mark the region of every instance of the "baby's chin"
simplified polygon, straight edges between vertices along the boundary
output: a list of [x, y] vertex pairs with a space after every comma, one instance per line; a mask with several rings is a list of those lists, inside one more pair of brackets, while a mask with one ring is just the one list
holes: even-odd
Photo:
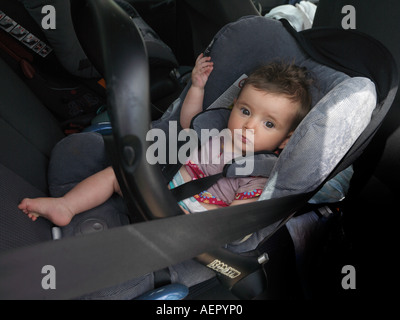
[[232, 148], [235, 154], [242, 155], [242, 156], [254, 154], [254, 148], [251, 146], [253, 145], [249, 146], [247, 144], [239, 142], [240, 143], [233, 141], [232, 144]]

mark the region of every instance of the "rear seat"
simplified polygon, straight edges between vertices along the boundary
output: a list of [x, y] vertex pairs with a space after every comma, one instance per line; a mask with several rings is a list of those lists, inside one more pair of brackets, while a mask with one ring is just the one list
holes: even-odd
[[0, 162], [42, 191], [47, 192], [46, 172], [48, 160], [53, 147], [64, 135], [58, 122], [23, 82], [1, 58], [0, 61], [0, 145], [1, 149]]
[[47, 179], [47, 170], [50, 153], [54, 146], [64, 135], [58, 122], [7, 64], [0, 57], [0, 146], [1, 150], [0, 155], [0, 251], [45, 240], [51, 239], [51, 225], [46, 219], [40, 219], [39, 223], [32, 223], [17, 208], [18, 203], [24, 197], [30, 197], [48, 194]]

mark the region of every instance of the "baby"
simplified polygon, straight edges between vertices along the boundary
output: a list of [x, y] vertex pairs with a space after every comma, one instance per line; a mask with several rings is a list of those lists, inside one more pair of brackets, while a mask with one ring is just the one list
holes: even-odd
[[[200, 150], [194, 152], [180, 169], [168, 187], [172, 188], [196, 178], [221, 172], [225, 163], [237, 156], [250, 152], [268, 151], [278, 152], [284, 148], [288, 142], [296, 127], [310, 110], [311, 100], [309, 89], [311, 81], [306, 70], [293, 64], [271, 63], [255, 70], [246, 80], [242, 89], [234, 103], [229, 119], [227, 127], [232, 138], [229, 143], [225, 143], [220, 146], [220, 151], [216, 156], [223, 159], [217, 163], [213, 162], [202, 163], [195, 160]], [[34, 221], [40, 216], [47, 218], [56, 225], [61, 226], [67, 225], [75, 215], [95, 207], [103, 203], [115, 193], [123, 196], [112, 167], [108, 167], [103, 170], [89, 177], [78, 184], [61, 198], [38, 198], [34, 199], [24, 198], [18, 207]], [[267, 179], [262, 177], [246, 177], [244, 178], [222, 178], [214, 186], [203, 192], [179, 203], [185, 213], [215, 209], [224, 206], [238, 205], [258, 200]], [[192, 74], [192, 84], [183, 102], [180, 117], [180, 123], [183, 129], [189, 128], [191, 121], [195, 115], [203, 111], [204, 88], [213, 69], [213, 63], [210, 57], [206, 57], [201, 54], [197, 59]]]

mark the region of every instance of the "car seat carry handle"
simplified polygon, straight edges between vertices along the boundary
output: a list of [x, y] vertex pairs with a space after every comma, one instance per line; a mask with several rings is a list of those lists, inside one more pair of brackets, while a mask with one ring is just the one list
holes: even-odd
[[[163, 177], [159, 166], [149, 164], [146, 158], [146, 151], [149, 146], [146, 136], [150, 128], [150, 119], [149, 70], [147, 52], [140, 32], [130, 17], [112, 0], [71, 1], [71, 10], [75, 28], [87, 28], [97, 30], [89, 43], [97, 48], [100, 55], [93, 62], [97, 70], [103, 73], [107, 86], [107, 91], [110, 119], [112, 124], [115, 147], [115, 156], [118, 163], [113, 164], [118, 179], [125, 198], [130, 198], [135, 205], [130, 211], [139, 212], [145, 220], [164, 217], [168, 215], [183, 214], [173, 197], [161, 196], [154, 202], [154, 195], [161, 195], [168, 192], [167, 187], [161, 183]], [[82, 47], [85, 49], [88, 43], [80, 39]], [[77, 32], [78, 36], [85, 32]], [[94, 50], [85, 50], [89, 53]]]

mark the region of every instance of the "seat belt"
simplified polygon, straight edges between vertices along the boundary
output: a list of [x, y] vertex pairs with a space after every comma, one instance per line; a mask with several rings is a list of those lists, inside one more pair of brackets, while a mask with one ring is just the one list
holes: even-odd
[[[182, 215], [124, 226], [82, 236], [51, 241], [4, 252], [0, 256], [0, 299], [71, 299], [122, 283], [141, 276], [164, 268], [213, 250], [281, 220], [304, 205], [312, 194], [300, 194], [290, 196], [205, 212], [201, 214]], [[56, 289], [44, 289], [42, 283], [47, 275], [41, 272], [44, 266], [54, 266]]]
[[[224, 177], [231, 178], [254, 176], [268, 177], [270, 174], [278, 158], [276, 154], [272, 152], [259, 152], [251, 156], [245, 157], [239, 157], [232, 160], [232, 163], [228, 163], [224, 165], [222, 172], [208, 176], [189, 181], [170, 190], [175, 199], [179, 201], [200, 193], [208, 189], [216, 183], [220, 179]], [[247, 160], [253, 161], [253, 170], [250, 172], [242, 175], [236, 173], [238, 169], [244, 168], [245, 162], [243, 160], [249, 161]]]
[[[0, 48], [4, 51], [11, 57], [18, 62], [24, 75], [29, 79], [33, 78], [35, 74], [35, 70], [32, 65], [33, 59], [32, 51], [44, 58], [52, 51], [52, 48], [25, 28], [12, 18], [2, 11], [0, 9]], [[29, 49], [32, 52], [28, 52]]]
[[170, 190], [173, 196], [179, 201], [188, 198], [205, 190], [206, 190], [216, 183], [220, 178], [224, 177], [222, 172], [213, 175], [198, 179], [194, 180], [188, 182], [178, 186]]

